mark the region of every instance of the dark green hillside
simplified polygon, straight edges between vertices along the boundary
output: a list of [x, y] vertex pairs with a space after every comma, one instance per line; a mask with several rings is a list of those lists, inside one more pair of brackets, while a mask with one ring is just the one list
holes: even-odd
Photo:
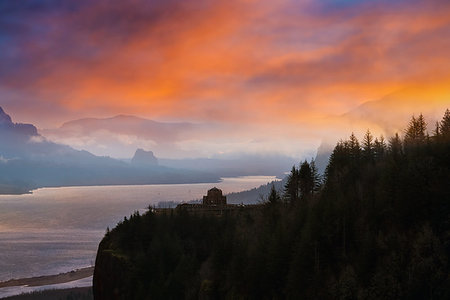
[[219, 217], [197, 214], [193, 216], [182, 210], [173, 210], [161, 215], [150, 212], [142, 216], [135, 214], [126, 219], [104, 237], [99, 247], [94, 276], [94, 299], [393, 299], [450, 299], [450, 114], [448, 110], [443, 119], [428, 136], [424, 117], [412, 118], [402, 138], [397, 135], [385, 141], [382, 137], [374, 138], [368, 130], [361, 142], [352, 134], [349, 139], [338, 143], [333, 152], [324, 178], [319, 178], [313, 162], [304, 162], [292, 169], [282, 196], [273, 189], [263, 208], [252, 210], [237, 209]]

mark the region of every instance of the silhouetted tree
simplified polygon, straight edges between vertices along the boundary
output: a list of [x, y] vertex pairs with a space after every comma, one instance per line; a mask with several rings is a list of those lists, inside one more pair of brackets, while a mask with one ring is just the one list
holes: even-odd
[[319, 191], [321, 187], [322, 181], [321, 175], [320, 175], [316, 166], [315, 161], [313, 158], [310, 163], [311, 172], [312, 176], [313, 184], [313, 190], [312, 192], [314, 193]]
[[360, 158], [361, 152], [361, 148], [358, 140], [354, 134], [355, 133], [352, 133], [347, 143], [348, 145], [350, 157], [354, 162], [358, 161]]
[[375, 138], [374, 145], [374, 156], [376, 160], [380, 159], [385, 155], [387, 148], [387, 146], [383, 136], [381, 135], [379, 139], [377, 138]]
[[369, 129], [368, 129], [365, 134], [363, 140], [363, 155], [366, 161], [369, 161], [374, 159], [374, 151], [375, 145], [372, 134], [371, 134]]
[[436, 121], [435, 125], [435, 129], [433, 131], [433, 136], [436, 138], [440, 138], [440, 122], [438, 121]]
[[299, 173], [299, 181], [300, 197], [304, 200], [310, 196], [313, 192], [314, 186], [314, 180], [311, 168], [309, 163], [305, 160], [300, 166]]
[[270, 193], [268, 199], [268, 203], [271, 204], [277, 204], [281, 202], [281, 198], [277, 191], [276, 190], [274, 184], [272, 184], [271, 187]]
[[288, 176], [287, 181], [284, 188], [284, 198], [287, 203], [294, 204], [298, 201], [299, 197], [299, 173], [295, 166], [293, 166], [291, 170], [291, 172]]
[[426, 138], [426, 133], [427, 125], [422, 114], [421, 114], [416, 119], [413, 115], [405, 132], [405, 138], [404, 140], [406, 145], [413, 145], [424, 142]]
[[442, 137], [446, 139], [450, 138], [450, 110], [448, 109], [447, 109], [441, 122], [440, 123], [440, 133]]
[[403, 153], [403, 144], [397, 132], [394, 136], [389, 139], [389, 148], [390, 152], [394, 158], [396, 158], [400, 157]]

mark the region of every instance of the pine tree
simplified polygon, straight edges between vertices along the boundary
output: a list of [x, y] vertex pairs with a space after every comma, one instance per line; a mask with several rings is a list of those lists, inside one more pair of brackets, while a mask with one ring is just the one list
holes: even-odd
[[440, 136], [440, 122], [438, 121], [436, 121], [435, 126], [435, 128], [433, 132], [433, 136], [437, 138], [441, 137]]
[[299, 173], [299, 183], [300, 195], [303, 200], [313, 193], [313, 188], [314, 184], [313, 179], [311, 167], [310, 167], [309, 163], [305, 160], [300, 166]]
[[346, 165], [348, 158], [348, 143], [341, 140], [340, 140], [335, 147], [332, 152], [325, 172], [325, 181], [329, 181], [333, 176], [334, 173], [339, 171], [344, 165]]
[[440, 133], [442, 137], [446, 139], [450, 138], [450, 110], [448, 109], [447, 109], [441, 122], [440, 123]]
[[374, 155], [375, 159], [379, 159], [383, 157], [384, 156], [387, 149], [386, 143], [383, 136], [381, 135], [379, 139], [377, 138], [375, 139], [374, 144]]
[[412, 145], [424, 142], [425, 141], [427, 136], [426, 133], [427, 124], [422, 114], [421, 114], [416, 119], [414, 115], [412, 117], [407, 128], [405, 132], [405, 136], [404, 140], [407, 145]]
[[274, 205], [274, 204], [278, 204], [281, 200], [281, 199], [278, 193], [275, 188], [273, 183], [272, 182], [270, 193], [268, 199], [268, 203]]
[[398, 133], [396, 133], [395, 136], [390, 138], [389, 141], [389, 149], [394, 158], [397, 158], [403, 154], [403, 147], [402, 142], [400, 138]]
[[284, 188], [284, 193], [283, 197], [287, 203], [291, 203], [292, 204], [296, 203], [299, 197], [299, 180], [298, 171], [294, 165], [291, 170], [291, 172], [288, 176], [286, 184]]
[[313, 159], [311, 159], [310, 165], [312, 177], [313, 183], [313, 190], [312, 192], [314, 193], [319, 191], [321, 187], [321, 182], [322, 180], [317, 168], [315, 164], [315, 160]]
[[372, 134], [371, 134], [369, 129], [368, 129], [365, 134], [363, 140], [363, 154], [365, 159], [368, 160], [373, 160], [374, 156], [374, 149], [375, 145], [374, 143]]
[[355, 133], [352, 133], [348, 141], [348, 145], [350, 152], [350, 157], [354, 159], [359, 159], [361, 151], [361, 148], [358, 140], [354, 134]]

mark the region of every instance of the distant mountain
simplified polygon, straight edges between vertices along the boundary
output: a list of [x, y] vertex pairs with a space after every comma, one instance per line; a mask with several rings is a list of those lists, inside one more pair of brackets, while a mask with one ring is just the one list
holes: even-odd
[[205, 129], [202, 125], [185, 122], [172, 123], [170, 122], [160, 122], [127, 115], [119, 115], [109, 118], [86, 118], [67, 122], [57, 129], [45, 129], [39, 130], [41, 134], [45, 136], [50, 140], [60, 143], [70, 145], [78, 149], [84, 149], [98, 155], [108, 155], [121, 158], [130, 157], [136, 148], [150, 148], [157, 153], [166, 153], [170, 155], [181, 151], [176, 144], [181, 141], [191, 139], [194, 133], [199, 134]]
[[428, 130], [431, 132], [434, 128], [435, 121], [441, 119], [445, 110], [450, 107], [450, 87], [443, 87], [440, 93], [425, 88], [405, 89], [388, 95], [378, 100], [370, 101], [366, 102], [345, 114], [341, 118], [352, 124], [358, 124], [365, 125], [373, 131], [383, 133], [387, 136], [391, 136], [398, 132], [401, 133], [410, 120], [412, 114], [416, 115], [423, 114], [427, 120], [428, 124]]
[[51, 142], [37, 133], [36, 127], [29, 124], [17, 124], [12, 122], [11, 117], [0, 108], [0, 166], [0, 194], [6, 194], [23, 193], [35, 188], [44, 187], [86, 185], [152, 184], [179, 183], [217, 182], [221, 178], [211, 173], [159, 166], [153, 163], [143, 163], [143, 161], [150, 162], [155, 162], [156, 158], [151, 154], [142, 150], [137, 152], [139, 158], [133, 164], [107, 157], [96, 156], [86, 151], [80, 151], [67, 146]]
[[316, 165], [320, 172], [324, 172], [335, 143], [343, 136], [349, 136], [353, 131], [361, 139], [368, 128], [374, 136], [383, 135], [386, 140], [396, 133], [402, 134], [413, 114], [418, 115], [422, 112], [428, 124], [428, 133], [434, 130], [435, 122], [443, 117], [443, 112], [450, 107], [450, 86], [442, 88], [440, 93], [436, 93], [434, 90], [425, 88], [412, 88], [406, 89], [387, 95], [379, 100], [369, 101], [364, 103], [342, 115], [335, 117], [330, 117], [324, 120], [327, 127], [324, 131], [322, 143], [317, 151], [316, 160]]
[[78, 136], [86, 136], [98, 131], [107, 131], [118, 134], [134, 135], [141, 136], [159, 143], [162, 143], [175, 141], [191, 130], [195, 128], [194, 124], [185, 122], [171, 123], [163, 123], [128, 115], [118, 115], [110, 118], [87, 118], [66, 122], [59, 129], [53, 130], [46, 130], [42, 131], [47, 135], [55, 134], [56, 135], [62, 135], [66, 134]]
[[332, 145], [325, 142], [323, 142], [319, 147], [317, 150], [317, 153], [315, 158], [315, 162], [317, 169], [320, 174], [324, 174], [329, 161], [330, 156], [334, 148]]
[[234, 193], [227, 194], [227, 203], [232, 204], [256, 204], [261, 203], [267, 201], [269, 195], [271, 190], [272, 184], [276, 191], [281, 195], [283, 194], [284, 188], [287, 181], [287, 175], [281, 180], [273, 181], [266, 184], [253, 189]]
[[[297, 161], [290, 157], [282, 155], [241, 154], [237, 155], [217, 155], [213, 158], [194, 158], [170, 159], [166, 157], [197, 157], [205, 154], [201, 152], [204, 145], [209, 143], [216, 148], [216, 140], [220, 143], [223, 136], [233, 134], [233, 130], [222, 127], [216, 124], [197, 124], [185, 122], [175, 123], [158, 122], [133, 116], [121, 115], [110, 118], [85, 118], [65, 123], [57, 129], [39, 131], [50, 140], [91, 151], [96, 154], [111, 153], [116, 157], [127, 159], [133, 156], [132, 163], [136, 162], [143, 163], [142, 157], [144, 153], [139, 151], [133, 154], [136, 149], [151, 149], [154, 156], [158, 156], [159, 165], [168, 167], [195, 170], [203, 172], [213, 173], [221, 177], [252, 175], [259, 175], [282, 176], [284, 172], [292, 167]], [[129, 154], [124, 156], [124, 152]]]

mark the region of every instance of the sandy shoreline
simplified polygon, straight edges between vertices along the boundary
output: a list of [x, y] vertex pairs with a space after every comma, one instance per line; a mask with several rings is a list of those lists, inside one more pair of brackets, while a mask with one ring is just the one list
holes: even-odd
[[29, 278], [13, 279], [6, 281], [0, 282], [0, 288], [18, 286], [28, 286], [33, 287], [47, 285], [58, 284], [65, 283], [89, 277], [93, 275], [94, 266], [79, 269], [65, 273], [61, 273], [56, 275], [52, 275], [33, 277]]

